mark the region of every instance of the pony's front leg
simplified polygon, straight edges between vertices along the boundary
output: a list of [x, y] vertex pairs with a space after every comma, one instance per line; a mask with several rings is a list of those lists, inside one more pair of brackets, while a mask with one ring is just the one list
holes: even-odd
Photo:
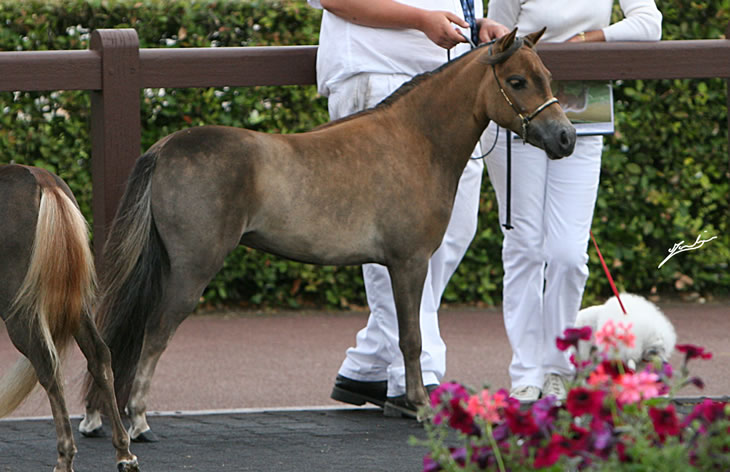
[[422, 345], [420, 326], [420, 306], [423, 288], [428, 268], [428, 258], [414, 258], [410, 260], [387, 266], [391, 279], [398, 320], [399, 344], [404, 360], [406, 379], [406, 400], [418, 410], [428, 404], [428, 395], [423, 382], [420, 360]]

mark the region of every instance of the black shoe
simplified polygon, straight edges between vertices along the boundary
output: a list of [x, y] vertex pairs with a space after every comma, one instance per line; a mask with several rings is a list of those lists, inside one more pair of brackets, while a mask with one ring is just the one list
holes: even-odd
[[[384, 407], [384, 415], [390, 417], [401, 417], [418, 419], [418, 409], [406, 399], [406, 394], [394, 397], [387, 397]], [[439, 386], [437, 384], [426, 385], [426, 388], [429, 395]]]
[[331, 394], [331, 398], [338, 401], [359, 406], [368, 402], [376, 405], [382, 408], [386, 402], [387, 388], [387, 381], [359, 381], [348, 378], [338, 374]]

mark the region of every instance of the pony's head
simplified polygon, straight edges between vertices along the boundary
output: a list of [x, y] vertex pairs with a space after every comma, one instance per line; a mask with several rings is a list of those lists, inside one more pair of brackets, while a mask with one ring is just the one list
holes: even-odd
[[553, 95], [551, 89], [551, 75], [539, 57], [534, 48], [546, 28], [521, 38], [516, 37], [517, 27], [509, 33], [488, 46], [484, 46], [487, 50], [481, 54], [480, 60], [488, 66], [481, 92], [488, 104], [489, 118], [499, 125], [516, 133], [531, 144], [545, 150], [549, 158], [557, 159], [570, 155], [573, 151], [576, 138], [576, 131]]

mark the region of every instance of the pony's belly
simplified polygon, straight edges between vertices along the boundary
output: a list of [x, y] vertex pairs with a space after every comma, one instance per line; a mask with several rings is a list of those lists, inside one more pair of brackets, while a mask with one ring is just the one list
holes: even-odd
[[371, 243], [358, 238], [351, 238], [341, 237], [336, 239], [329, 235], [324, 235], [301, 237], [301, 235], [273, 236], [257, 232], [245, 234], [241, 239], [240, 243], [249, 247], [260, 250], [282, 257], [300, 262], [321, 265], [356, 265], [373, 262], [382, 262], [382, 252]]

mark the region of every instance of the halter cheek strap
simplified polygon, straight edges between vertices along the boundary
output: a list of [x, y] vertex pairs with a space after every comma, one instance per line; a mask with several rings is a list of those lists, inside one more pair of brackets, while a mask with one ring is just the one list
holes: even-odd
[[493, 45], [489, 45], [489, 55], [488, 62], [492, 67], [495, 80], [503, 97], [521, 120], [522, 132], [520, 137], [526, 142], [527, 138], [527, 131], [531, 120], [548, 107], [554, 103], [558, 103], [558, 99], [554, 96], [548, 99], [531, 113], [525, 116], [522, 111], [509, 97], [496, 73], [496, 65], [504, 62], [516, 52], [523, 44], [524, 40], [518, 37], [507, 50], [494, 54], [492, 49]]

